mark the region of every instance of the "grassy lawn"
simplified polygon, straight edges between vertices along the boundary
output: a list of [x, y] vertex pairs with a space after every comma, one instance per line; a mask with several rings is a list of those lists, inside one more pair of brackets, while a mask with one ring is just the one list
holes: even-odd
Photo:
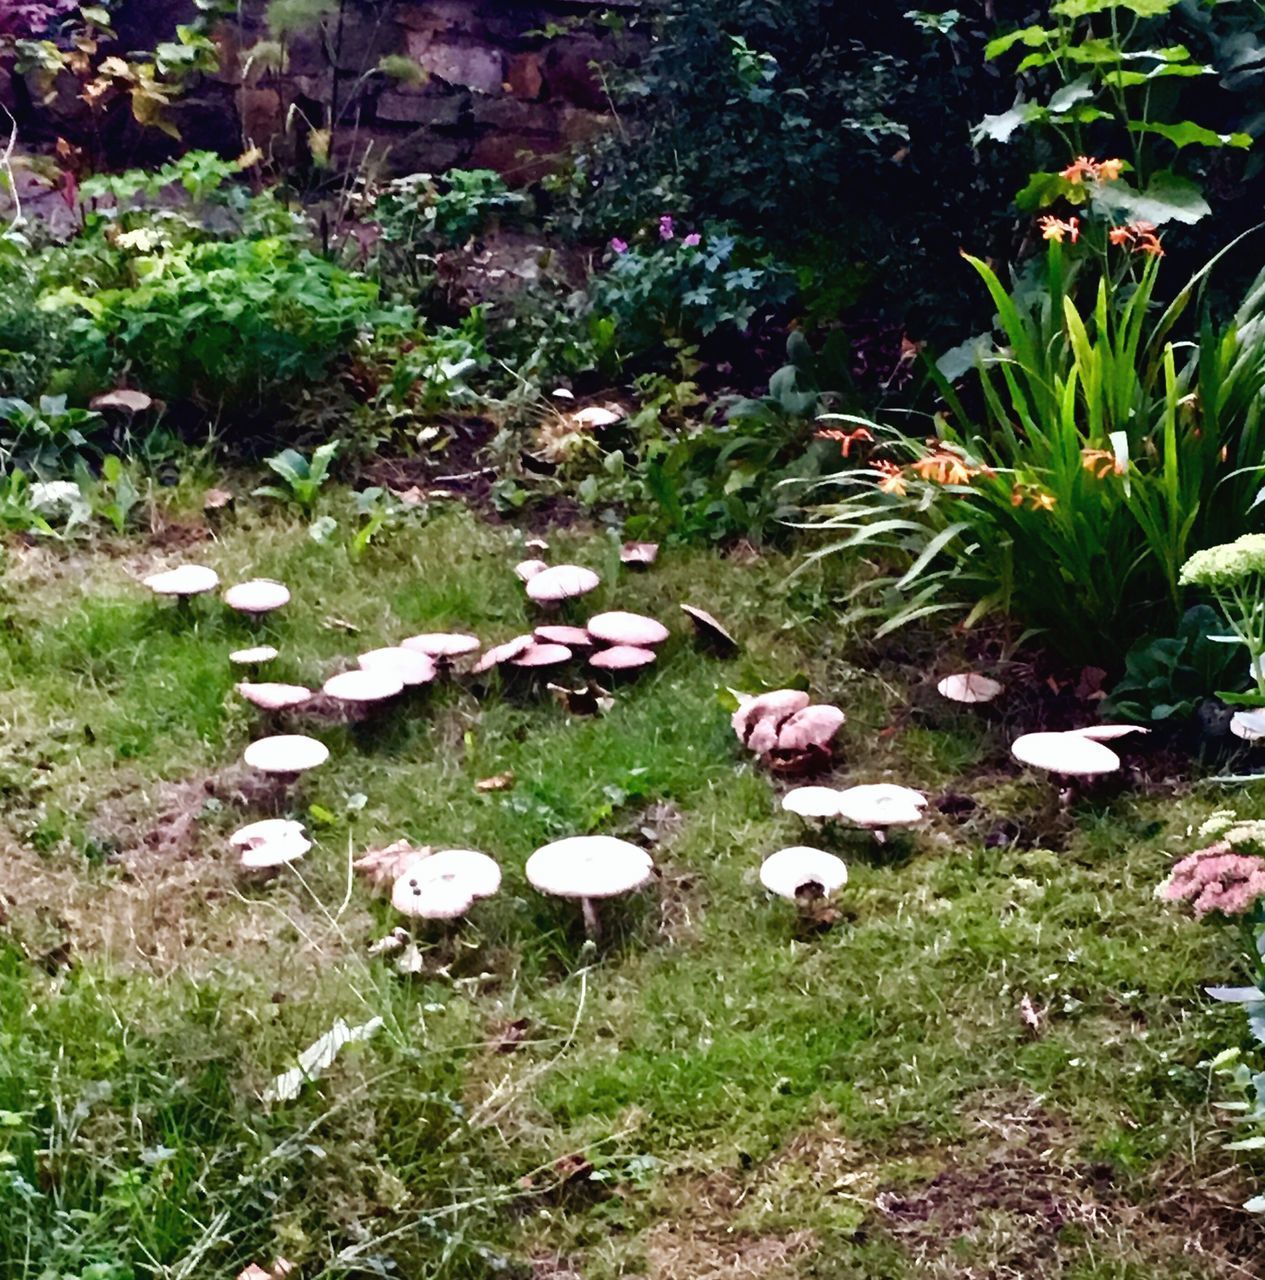
[[[1258, 1275], [1259, 1233], [1236, 1208], [1251, 1189], [1223, 1151], [1203, 1060], [1245, 1034], [1238, 1011], [1207, 1007], [1200, 985], [1232, 978], [1231, 943], [1152, 899], [1187, 826], [1227, 797], [1148, 778], [1059, 815], [1050, 785], [1010, 767], [1006, 719], [943, 711], [927, 693], [930, 673], [952, 669], [951, 649], [868, 667], [822, 603], [823, 585], [784, 558], [667, 550], [649, 573], [620, 570], [617, 544], [602, 531], [551, 532], [552, 557], [593, 565], [605, 579], [590, 605], [658, 615], [675, 632], [651, 675], [619, 687], [608, 715], [579, 719], [531, 682], [446, 682], [376, 724], [308, 726], [332, 751], [293, 801], [317, 842], [307, 858], [265, 883], [241, 878], [225, 836], [263, 811], [264, 798], [238, 759], [260, 721], [233, 693], [227, 652], [261, 634], [282, 649], [271, 678], [318, 684], [341, 660], [423, 629], [468, 628], [497, 641], [528, 626], [529, 607], [512, 573], [524, 536], [457, 510], [396, 531], [359, 559], [313, 541], [299, 522], [250, 509], [204, 540], [190, 532], [72, 551], [11, 547], [0, 584], [0, 1274], [7, 1278], [203, 1280], [287, 1256], [304, 1276], [654, 1278], [986, 1276], [1205, 1277]], [[839, 923], [810, 934], [755, 879], [762, 856], [806, 836], [776, 803], [780, 785], [743, 756], [728, 725], [727, 691], [800, 682], [847, 710], [836, 780], [892, 781], [975, 800], [884, 849], [845, 833], [824, 836], [851, 864]], [[504, 889], [429, 952], [426, 973], [408, 978], [368, 950], [397, 920], [349, 869], [351, 856], [399, 838], [488, 851], [504, 866]], [[523, 879], [525, 858], [544, 841], [590, 830], [624, 835], [652, 849], [661, 874], [650, 889], [611, 908], [601, 948], [586, 945], [575, 906], [540, 897]], [[293, 603], [258, 633], [209, 599], [182, 611], [151, 599], [138, 577], [182, 558], [212, 565], [225, 578], [279, 576], [295, 591]], [[336, 1020], [384, 1023], [290, 1102], [263, 1103], [262, 1090]], [[678, 602], [712, 609], [744, 644], [730, 662], [694, 650]], [[475, 783], [506, 772], [513, 787], [479, 791]], [[1245, 792], [1240, 811], [1265, 814], [1265, 802]]]

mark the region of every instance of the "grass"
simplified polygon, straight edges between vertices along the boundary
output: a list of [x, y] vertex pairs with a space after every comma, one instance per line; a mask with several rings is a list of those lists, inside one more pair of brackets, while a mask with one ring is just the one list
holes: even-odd
[[[655, 673], [621, 689], [608, 716], [577, 720], [532, 687], [447, 685], [377, 728], [318, 727], [333, 754], [295, 801], [318, 843], [306, 860], [263, 886], [237, 878], [223, 838], [259, 807], [235, 762], [258, 722], [233, 696], [225, 653], [257, 633], [207, 600], [183, 612], [149, 599], [134, 579], [176, 555], [140, 541], [64, 554], [13, 549], [4, 576], [0, 666], [0, 1275], [15, 1280], [202, 1280], [285, 1255], [311, 1277], [798, 1277], [1007, 1276], [1114, 1277], [1248, 1275], [1260, 1237], [1236, 1208], [1248, 1184], [1223, 1151], [1203, 1060], [1243, 1034], [1236, 1011], [1207, 1008], [1200, 985], [1235, 977], [1230, 941], [1156, 904], [1151, 890], [1212, 796], [1155, 788], [1087, 804], [1026, 847], [991, 847], [991, 824], [1015, 816], [1040, 834], [1051, 793], [1006, 766], [1004, 728], [986, 718], [926, 711], [916, 664], [866, 671], [785, 561], [670, 550], [649, 574], [626, 573], [603, 532], [553, 533], [554, 553], [598, 567], [605, 582], [593, 606], [652, 612], [676, 631]], [[357, 561], [281, 516], [247, 510], [215, 539], [182, 552], [233, 577], [260, 574], [286, 579], [296, 599], [264, 633], [283, 650], [275, 678], [319, 681], [340, 659], [422, 629], [469, 627], [494, 640], [516, 633], [529, 618], [512, 569], [522, 536], [453, 512], [395, 530]], [[853, 872], [835, 928], [810, 936], [755, 881], [761, 855], [803, 835], [777, 808], [775, 784], [740, 754], [728, 728], [727, 691], [801, 680], [849, 711], [837, 777], [970, 792], [982, 807], [961, 820], [940, 819], [881, 858], [867, 843], [831, 834]], [[416, 979], [366, 951], [393, 923], [389, 907], [349, 880], [350, 854], [398, 838], [486, 849], [503, 863], [506, 883]], [[601, 950], [585, 946], [576, 910], [533, 893], [521, 874], [527, 854], [546, 839], [597, 829], [652, 842], [662, 881], [612, 910]], [[336, 1019], [384, 1024], [289, 1103], [262, 1104], [261, 1090]], [[742, 656], [724, 663], [696, 653], [677, 621], [680, 599], [712, 609], [745, 641]], [[475, 782], [508, 771], [512, 790], [479, 792]], [[1037, 1035], [1018, 1016], [1024, 996], [1042, 1013]]]

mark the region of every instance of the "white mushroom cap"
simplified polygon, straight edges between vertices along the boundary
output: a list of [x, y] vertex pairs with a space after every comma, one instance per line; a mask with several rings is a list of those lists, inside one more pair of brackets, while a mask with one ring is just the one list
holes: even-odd
[[534, 629], [534, 637], [536, 641], [544, 643], [562, 644], [570, 648], [590, 648], [593, 644], [593, 638], [585, 628], [566, 625], [544, 625]]
[[1230, 727], [1231, 733], [1243, 740], [1253, 742], [1265, 737], [1265, 709], [1238, 710], [1231, 716]]
[[219, 575], [213, 570], [203, 566], [188, 564], [145, 577], [144, 583], [154, 594], [177, 596], [192, 596], [216, 590], [219, 584]]
[[604, 406], [592, 405], [574, 412], [571, 416], [572, 421], [580, 426], [593, 428], [597, 428], [612, 425], [624, 419], [627, 415], [627, 411], [621, 406]]
[[549, 569], [548, 563], [540, 559], [528, 559], [517, 563], [514, 569], [515, 576], [525, 583]]
[[382, 671], [397, 676], [406, 687], [428, 684], [436, 678], [437, 670], [434, 660], [424, 653], [400, 646], [375, 649], [359, 655], [358, 662], [361, 669], [367, 671]]
[[486, 650], [472, 669], [474, 674], [480, 674], [520, 656], [535, 644], [535, 639], [531, 634], [516, 637], [500, 645], [494, 646]]
[[1141, 726], [1121, 724], [1103, 724], [1069, 731], [1075, 734], [1099, 742], [1107, 742], [1134, 734], [1149, 734], [1150, 730]]
[[839, 816], [841, 794], [837, 789], [821, 786], [804, 786], [791, 789], [783, 798], [782, 805], [783, 810], [805, 818], [816, 819], [826, 819]]
[[131, 414], [147, 411], [154, 403], [152, 397], [142, 391], [126, 388], [118, 388], [111, 391], [98, 395], [90, 400], [90, 409], [120, 408]]
[[602, 670], [619, 671], [635, 670], [650, 665], [656, 661], [656, 655], [653, 650], [630, 645], [616, 645], [592, 655], [589, 659], [589, 666]]
[[269, 819], [248, 824], [232, 834], [229, 841], [231, 846], [241, 850], [241, 866], [252, 869], [262, 869], [281, 865], [302, 857], [312, 846], [300, 822], [284, 819]]
[[652, 564], [657, 560], [659, 553], [659, 544], [648, 542], [638, 542], [634, 541], [625, 543], [621, 546], [620, 559], [622, 563], [631, 565], [648, 566]]
[[471, 850], [443, 850], [429, 856], [410, 861], [393, 885], [392, 905], [403, 914], [422, 918], [449, 919], [464, 915], [476, 899], [492, 896], [500, 888], [501, 872], [497, 863], [485, 854]]
[[570, 661], [573, 655], [571, 649], [564, 645], [553, 643], [533, 643], [509, 661], [511, 665], [521, 668], [540, 668], [560, 665]]
[[826, 751], [846, 720], [844, 712], [837, 707], [827, 704], [812, 704], [787, 718], [777, 731], [776, 750], [791, 752], [805, 752], [816, 746]]
[[242, 681], [234, 686], [236, 692], [247, 701], [264, 710], [275, 711], [302, 705], [309, 701], [314, 695], [307, 687], [275, 682], [254, 682]]
[[834, 854], [811, 847], [794, 846], [779, 850], [765, 859], [760, 870], [760, 882], [771, 892], [792, 901], [797, 901], [801, 891], [811, 885], [819, 886], [824, 896], [831, 896], [847, 882], [848, 876], [846, 864]]
[[337, 674], [327, 679], [322, 687], [325, 695], [340, 701], [356, 703], [370, 703], [388, 700], [398, 695], [403, 689], [405, 683], [397, 671], [385, 669], [366, 670], [362, 668]]
[[481, 642], [477, 636], [461, 633], [423, 633], [403, 639], [400, 647], [420, 653], [435, 659], [445, 659], [464, 655], [475, 652], [481, 647]]
[[229, 655], [229, 661], [236, 665], [256, 665], [270, 662], [276, 659], [278, 655], [278, 651], [274, 646], [262, 645], [233, 651]]
[[1092, 776], [1113, 772], [1120, 768], [1120, 759], [1111, 749], [1079, 733], [1039, 732], [1021, 736], [1012, 745], [1011, 751], [1015, 759], [1029, 766], [1065, 776]]
[[230, 586], [224, 593], [223, 598], [225, 604], [236, 611], [249, 614], [263, 614], [277, 609], [290, 602], [291, 594], [285, 584], [269, 579], [256, 579]]
[[257, 740], [248, 745], [242, 757], [247, 765], [262, 772], [284, 774], [300, 773], [321, 766], [329, 757], [328, 748], [320, 741], [304, 735], [276, 735]]
[[652, 877], [654, 866], [651, 856], [638, 846], [613, 837], [597, 835], [565, 838], [546, 845], [535, 851], [527, 861], [525, 871], [528, 881], [542, 893], [565, 898], [593, 899], [617, 896], [639, 888]]
[[946, 676], [937, 683], [937, 690], [942, 696], [951, 701], [967, 704], [982, 703], [992, 701], [1003, 692], [1003, 685], [993, 678], [975, 673], [965, 673]]
[[534, 601], [542, 603], [554, 603], [586, 594], [599, 587], [600, 579], [596, 572], [581, 566], [565, 564], [551, 567], [535, 575], [526, 584], [527, 595]]
[[889, 827], [914, 825], [923, 819], [923, 810], [929, 801], [924, 794], [913, 789], [893, 784], [867, 784], [844, 789], [838, 793], [839, 816], [857, 826], [881, 830]]
[[655, 619], [624, 611], [613, 611], [594, 615], [586, 625], [589, 634], [596, 639], [608, 644], [645, 649], [664, 642], [669, 638], [668, 629]]

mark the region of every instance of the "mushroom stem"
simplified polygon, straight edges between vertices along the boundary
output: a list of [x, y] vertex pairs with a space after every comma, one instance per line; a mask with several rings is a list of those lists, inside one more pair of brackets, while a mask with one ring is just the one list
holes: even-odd
[[593, 900], [587, 897], [581, 899], [581, 904], [586, 934], [590, 938], [595, 941], [599, 940], [601, 935], [601, 927], [596, 906]]

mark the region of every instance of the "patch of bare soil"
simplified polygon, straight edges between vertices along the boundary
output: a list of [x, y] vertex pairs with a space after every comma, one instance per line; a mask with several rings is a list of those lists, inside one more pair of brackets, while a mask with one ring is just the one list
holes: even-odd
[[817, 1247], [812, 1231], [798, 1230], [782, 1235], [761, 1235], [700, 1229], [686, 1223], [666, 1223], [651, 1229], [644, 1242], [650, 1280], [784, 1280], [801, 1275], [800, 1261]]
[[1033, 1105], [1001, 1112], [983, 1103], [969, 1140], [955, 1150], [925, 1153], [942, 1165], [922, 1186], [881, 1189], [875, 1197], [872, 1224], [898, 1240], [917, 1261], [920, 1275], [971, 1280], [1028, 1280], [1063, 1276], [1071, 1259], [1104, 1254], [1154, 1269], [1149, 1274], [1170, 1274], [1180, 1258], [1183, 1274], [1261, 1278], [1261, 1229], [1239, 1208], [1243, 1196], [1227, 1184], [1235, 1175], [1229, 1168], [1209, 1180], [1191, 1166], [1167, 1169], [1146, 1198], [1134, 1199], [1114, 1183], [1111, 1166], [1084, 1162], [1077, 1153], [1077, 1138], [1066, 1123]]
[[[265, 947], [305, 911], [292, 894], [262, 910], [250, 910], [250, 899], [270, 887], [244, 880], [228, 851], [210, 847], [199, 821], [209, 804], [261, 812], [275, 800], [268, 783], [235, 766], [217, 773], [159, 787], [150, 793], [126, 792], [102, 804], [91, 829], [100, 847], [109, 851], [103, 863], [93, 865], [78, 853], [43, 856], [0, 831], [0, 923], [27, 953], [50, 968], [72, 963], [81, 955], [103, 956], [118, 966], [165, 974], [173, 971], [198, 972], [229, 951], [240, 954], [254, 946]], [[226, 911], [246, 899], [245, 910]]]
[[531, 529], [567, 528], [575, 524], [581, 511], [576, 501], [563, 494], [542, 495], [509, 518], [498, 511], [493, 500], [493, 491], [499, 472], [488, 448], [498, 428], [488, 420], [471, 418], [450, 424], [446, 447], [409, 456], [376, 456], [365, 468], [363, 478], [368, 484], [382, 486], [406, 498], [413, 495], [417, 500], [446, 499], [462, 502], [493, 524], [509, 522]]

